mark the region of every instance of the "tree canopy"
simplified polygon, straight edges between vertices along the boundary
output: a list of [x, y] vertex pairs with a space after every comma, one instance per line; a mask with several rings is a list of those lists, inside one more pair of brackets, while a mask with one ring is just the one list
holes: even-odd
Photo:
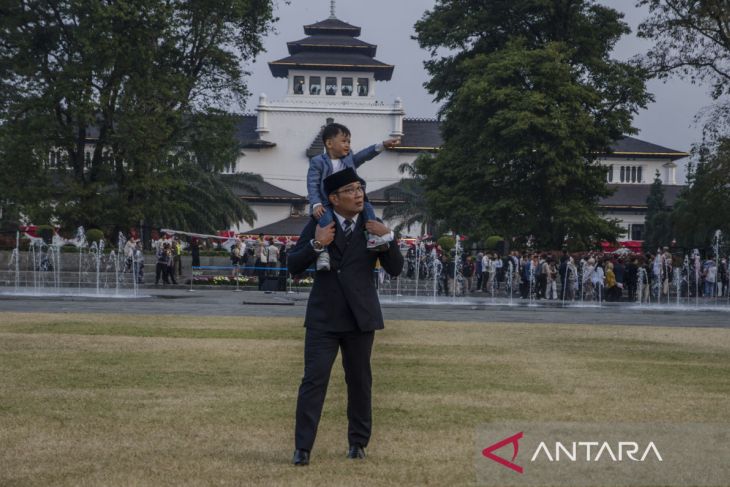
[[714, 150], [703, 155], [702, 159], [690, 176], [691, 186], [680, 195], [672, 213], [673, 227], [678, 237], [678, 243], [687, 249], [696, 248], [705, 248], [709, 245], [716, 230], [721, 230], [727, 242], [730, 230], [730, 140], [726, 138], [718, 144]]
[[730, 94], [730, 10], [727, 0], [641, 0], [638, 4], [649, 7], [650, 15], [639, 27], [639, 36], [655, 41], [654, 45], [641, 60], [644, 67], [659, 78], [678, 76], [694, 82], [708, 84], [715, 103], [704, 111], [704, 138], [694, 149], [696, 168], [687, 172], [689, 188], [682, 193], [675, 205], [672, 215], [673, 227], [679, 244], [687, 248], [702, 248], [708, 245], [716, 229], [721, 229], [725, 234], [729, 231], [730, 207], [728, 203], [730, 180]]
[[[406, 176], [400, 180], [398, 186], [386, 190], [385, 195], [389, 203], [384, 209], [383, 216], [386, 220], [396, 220], [400, 222], [393, 228], [397, 232], [407, 231], [419, 224], [419, 235], [436, 234], [443, 230], [443, 221], [432, 219], [424, 192], [424, 187], [421, 175], [417, 173], [413, 164], [404, 163], [399, 167], [399, 171]], [[423, 154], [417, 156], [421, 158], [431, 158], [431, 154]]]
[[[35, 220], [52, 218], [65, 225], [103, 226], [113, 223], [123, 226], [144, 221], [148, 224], [174, 224], [184, 229], [215, 230], [243, 219], [252, 221], [253, 215], [220, 178], [220, 173], [231, 168], [239, 151], [234, 136], [235, 119], [222, 109], [242, 104], [247, 94], [243, 65], [262, 51], [261, 37], [274, 22], [271, 0], [204, 0], [172, 2], [160, 0], [89, 1], [47, 0], [40, 2], [3, 2], [0, 10], [0, 160], [4, 215], [24, 214]], [[4, 191], [27, 176], [34, 179], [33, 187]], [[240, 175], [235, 184], [244, 184], [252, 179]]]
[[[645, 88], [645, 72], [640, 68], [608, 57], [616, 41], [629, 30], [618, 12], [590, 1], [487, 0], [442, 0], [415, 25], [420, 46], [432, 50], [432, 59], [425, 64], [431, 76], [426, 88], [444, 103], [442, 111], [444, 146], [434, 159], [420, 159], [415, 168], [423, 177], [427, 196], [435, 217], [444, 218], [456, 230], [463, 233], [498, 234], [513, 238], [532, 238], [540, 246], [559, 248], [568, 239], [578, 246], [587, 246], [599, 239], [613, 240], [620, 231], [615, 222], [602, 219], [597, 213], [599, 198], [609, 194], [604, 170], [595, 161], [598, 154], [606, 152], [613, 141], [632, 131], [631, 117], [651, 99]], [[441, 48], [450, 49], [450, 54], [438, 55]]]
[[647, 211], [645, 219], [644, 241], [643, 246], [646, 252], [656, 253], [661, 248], [670, 245], [673, 235], [671, 217], [671, 211], [667, 206], [665, 200], [665, 193], [658, 170], [647, 198]]

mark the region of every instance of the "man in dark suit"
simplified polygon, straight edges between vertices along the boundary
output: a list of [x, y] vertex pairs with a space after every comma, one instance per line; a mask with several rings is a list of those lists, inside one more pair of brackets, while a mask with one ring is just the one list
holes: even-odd
[[[321, 228], [314, 219], [310, 220], [288, 258], [289, 271], [295, 275], [303, 272], [314, 264], [320, 252], [329, 245], [331, 271], [317, 271], [308, 302], [305, 319], [304, 374], [299, 390], [296, 413], [294, 464], [302, 466], [309, 464], [309, 455], [314, 443], [332, 367], [339, 348], [341, 352], [348, 394], [348, 458], [363, 460], [371, 431], [371, 390], [372, 382], [370, 360], [375, 330], [385, 327], [374, 281], [373, 272], [377, 259], [390, 275], [399, 275], [403, 266], [403, 258], [391, 231], [380, 221], [365, 221], [364, 204], [364, 183], [350, 167], [332, 175], [324, 180], [325, 189], [335, 214], [335, 221]], [[391, 240], [380, 252], [367, 250], [366, 231]]]

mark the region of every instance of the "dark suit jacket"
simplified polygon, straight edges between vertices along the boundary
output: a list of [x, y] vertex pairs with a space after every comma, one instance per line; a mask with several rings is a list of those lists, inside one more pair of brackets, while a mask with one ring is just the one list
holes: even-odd
[[[306, 311], [305, 327], [327, 331], [336, 332], [357, 330], [366, 331], [380, 329], [384, 327], [381, 309], [374, 282], [375, 277], [373, 273], [377, 259], [389, 275], [395, 276], [401, 273], [403, 266], [403, 259], [396, 241], [391, 242], [386, 252], [372, 252], [367, 249], [366, 235], [364, 227], [365, 214], [361, 213], [349, 242], [345, 240], [344, 232], [336, 220], [335, 240], [328, 246], [331, 270], [316, 272]], [[318, 255], [309, 242], [314, 238], [317, 222], [312, 218], [303, 231], [296, 245], [288, 255], [288, 267], [291, 274], [299, 274], [315, 264]]]

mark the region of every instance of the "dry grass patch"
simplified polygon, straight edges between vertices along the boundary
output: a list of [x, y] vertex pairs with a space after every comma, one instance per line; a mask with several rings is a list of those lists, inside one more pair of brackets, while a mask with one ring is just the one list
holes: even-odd
[[510, 420], [549, 421], [726, 421], [730, 411], [730, 334], [727, 330], [608, 326], [391, 322], [377, 335], [374, 353], [374, 433], [367, 461], [356, 465], [343, 459], [346, 446], [345, 389], [339, 363], [334, 371], [311, 467], [301, 470], [290, 466], [296, 393], [302, 370], [303, 330], [300, 319], [286, 318], [22, 314], [4, 313], [0, 321], [0, 485], [467, 485], [475, 481], [472, 445], [476, 424]]

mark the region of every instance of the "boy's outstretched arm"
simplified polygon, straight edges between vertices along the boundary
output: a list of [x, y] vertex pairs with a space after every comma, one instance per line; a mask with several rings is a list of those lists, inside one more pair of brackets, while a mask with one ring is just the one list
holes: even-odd
[[392, 149], [400, 144], [400, 138], [393, 138], [384, 141], [379, 144], [373, 145], [353, 155], [353, 160], [356, 168], [380, 154], [385, 148]]

